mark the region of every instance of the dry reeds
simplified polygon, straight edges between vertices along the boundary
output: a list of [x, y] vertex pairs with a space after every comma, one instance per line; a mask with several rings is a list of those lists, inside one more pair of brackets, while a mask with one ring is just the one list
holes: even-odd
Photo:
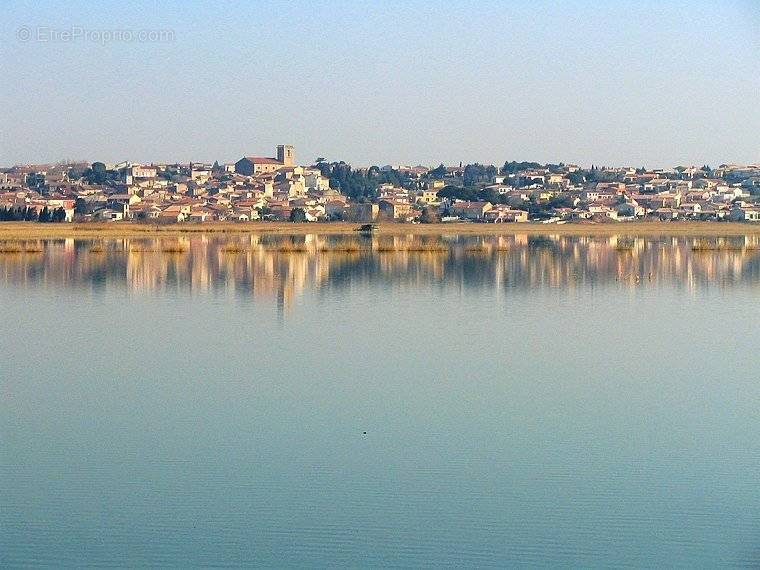
[[715, 245], [711, 246], [707, 245], [696, 245], [691, 248], [693, 252], [701, 252], [722, 251], [737, 252], [760, 251], [760, 247], [752, 246], [747, 246]]
[[183, 254], [188, 252], [188, 248], [183, 246], [177, 245], [175, 246], [165, 246], [158, 249], [148, 248], [144, 249], [138, 248], [134, 248], [130, 249], [130, 253], [153, 253], [176, 254]]
[[727, 251], [739, 252], [754, 251], [760, 251], [760, 245], [748, 245], [724, 243], [713, 243], [706, 241], [699, 241], [692, 245], [691, 250], [694, 252]]
[[490, 249], [488, 245], [484, 243], [481, 243], [476, 245], [466, 247], [465, 250], [466, 253], [475, 254], [485, 254], [489, 253], [491, 249]]
[[221, 249], [221, 252], [227, 254], [240, 254], [249, 253], [249, 249], [241, 245], [237, 244], [228, 244]]
[[283, 244], [274, 245], [266, 248], [268, 251], [276, 253], [304, 253], [308, 252], [308, 248], [306, 244], [283, 243]]
[[0, 253], [5, 254], [43, 253], [43, 248], [38, 245], [23, 244], [15, 243], [10, 244], [0, 244]]
[[[356, 224], [345, 222], [315, 223], [258, 222], [216, 222], [200, 224], [179, 223], [162, 225], [133, 222], [87, 222], [67, 224], [40, 224], [36, 222], [5, 222], [0, 225], [0, 238], [8, 240], [62, 237], [80, 237], [90, 239], [94, 237], [109, 237], [173, 236], [208, 234], [229, 235], [240, 234], [297, 235], [356, 235]], [[616, 224], [570, 223], [562, 225], [548, 224], [474, 224], [470, 223], [410, 224], [380, 223], [381, 235], [407, 235], [411, 234], [425, 236], [450, 235], [542, 235], [546, 234], [588, 236], [607, 236], [621, 234], [647, 236], [682, 236], [687, 237], [760, 235], [760, 224], [733, 222], [628, 222]]]
[[352, 244], [328, 245], [320, 247], [319, 252], [322, 253], [334, 253], [357, 254], [368, 250], [358, 244]]
[[401, 244], [399, 245], [379, 245], [376, 249], [377, 252], [382, 253], [442, 253], [450, 251], [447, 245], [441, 244]]

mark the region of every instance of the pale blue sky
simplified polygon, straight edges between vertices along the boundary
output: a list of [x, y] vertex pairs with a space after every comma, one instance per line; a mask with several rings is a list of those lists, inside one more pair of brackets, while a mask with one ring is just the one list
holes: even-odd
[[[277, 2], [164, 3], [156, 2], [4, 2], [0, 34], [0, 165], [68, 159], [157, 161], [234, 160], [245, 154], [271, 154], [277, 142], [293, 143], [302, 163], [320, 156], [359, 164], [493, 162], [528, 160], [653, 166], [760, 161], [760, 0], [668, 2], [489, 2]], [[37, 41], [37, 36], [74, 28], [93, 33], [117, 30], [172, 30], [175, 40], [159, 42], [94, 41], [92, 37], [65, 41]]]

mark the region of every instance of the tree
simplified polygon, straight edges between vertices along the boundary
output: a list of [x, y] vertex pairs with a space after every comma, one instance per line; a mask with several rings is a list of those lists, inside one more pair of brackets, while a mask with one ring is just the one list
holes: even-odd
[[451, 199], [456, 198], [462, 188], [455, 186], [451, 185], [447, 185], [436, 194], [438, 198], [443, 199]]
[[104, 184], [109, 180], [114, 181], [119, 179], [119, 172], [115, 170], [108, 170], [103, 162], [95, 162], [82, 173], [82, 178], [89, 184]]
[[28, 207], [27, 206], [23, 219], [26, 221], [37, 221], [38, 217], [38, 214], [36, 208]]
[[87, 210], [87, 203], [85, 199], [81, 197], [78, 197], [75, 202], [75, 213], [81, 215], [86, 214]]
[[306, 222], [306, 214], [304, 208], [293, 208], [288, 219], [292, 222]]
[[446, 167], [441, 163], [439, 166], [429, 171], [428, 174], [431, 178], [442, 179], [446, 174]]
[[68, 179], [71, 181], [76, 181], [82, 178], [82, 177], [86, 169], [80, 166], [72, 166], [68, 171]]
[[519, 171], [530, 169], [534, 169], [541, 168], [541, 164], [536, 162], [520, 162], [513, 161], [509, 162], [505, 162], [501, 170], [501, 174], [513, 174]]
[[474, 188], [453, 186], [454, 185], [448, 185], [438, 192], [437, 196], [442, 199], [455, 199], [472, 201], [477, 199], [477, 192]]
[[376, 198], [378, 182], [382, 177], [373, 178], [369, 170], [365, 171], [359, 170], [352, 170], [351, 166], [342, 161], [329, 164], [321, 163], [319, 167], [323, 175], [328, 177], [330, 181], [330, 187], [339, 190], [343, 194], [356, 201], [364, 201]]
[[329, 220], [332, 221], [344, 221], [345, 217], [345, 216], [344, 212], [340, 211], [333, 211], [329, 216]]
[[473, 186], [482, 183], [490, 182], [491, 177], [495, 176], [497, 172], [496, 166], [487, 166], [476, 163], [474, 164], [469, 164], [464, 167], [463, 180], [464, 186]]
[[436, 223], [440, 222], [440, 217], [437, 209], [431, 206], [427, 206], [423, 208], [420, 218], [420, 222], [425, 224], [432, 223]]
[[26, 183], [29, 188], [40, 189], [45, 186], [45, 178], [43, 174], [37, 173], [32, 173], [27, 175], [26, 179]]
[[107, 176], [107, 170], [105, 164], [101, 162], [94, 162], [89, 170], [89, 174], [86, 170], [85, 175], [88, 179], [91, 184], [102, 184], [106, 182]]
[[549, 200], [547, 205], [549, 208], [572, 207], [574, 206], [574, 195], [567, 193], [561, 193]]
[[54, 210], [52, 216], [52, 221], [58, 223], [66, 221], [66, 212], [63, 207], [59, 207]]
[[493, 204], [498, 203], [500, 199], [500, 195], [492, 188], [484, 188], [479, 190], [476, 197], [480, 201], [484, 201], [489, 202]]
[[[179, 174], [179, 168], [175, 165], [168, 165], [163, 169], [159, 169], [158, 173], [158, 177], [171, 181]], [[221, 166], [219, 171], [221, 172]]]
[[50, 222], [51, 220], [51, 215], [47, 206], [45, 206], [42, 210], [39, 215], [38, 221], [43, 223]]
[[0, 221], [13, 221], [13, 210], [12, 208], [3, 206], [0, 210]]

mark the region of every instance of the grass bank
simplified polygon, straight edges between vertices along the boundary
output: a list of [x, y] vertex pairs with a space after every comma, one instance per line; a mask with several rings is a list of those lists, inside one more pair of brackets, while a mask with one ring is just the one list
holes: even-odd
[[[127, 222], [67, 224], [45, 224], [30, 222], [0, 222], [0, 240], [62, 238], [176, 237], [198, 235], [220, 235], [268, 234], [295, 235], [313, 234], [324, 235], [354, 235], [359, 224], [342, 222], [322, 223], [256, 222], [246, 223], [188, 223], [161, 225]], [[711, 236], [760, 235], [760, 224], [729, 222], [630, 222], [625, 223], [591, 224], [487, 224], [462, 223], [440, 224], [408, 224], [382, 223], [377, 226], [381, 235], [558, 235], [601, 236], [620, 235]]]

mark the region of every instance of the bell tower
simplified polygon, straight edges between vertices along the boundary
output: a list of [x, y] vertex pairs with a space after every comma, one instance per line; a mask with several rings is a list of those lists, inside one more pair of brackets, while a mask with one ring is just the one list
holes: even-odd
[[277, 145], [277, 160], [285, 166], [294, 166], [294, 147], [291, 145]]

